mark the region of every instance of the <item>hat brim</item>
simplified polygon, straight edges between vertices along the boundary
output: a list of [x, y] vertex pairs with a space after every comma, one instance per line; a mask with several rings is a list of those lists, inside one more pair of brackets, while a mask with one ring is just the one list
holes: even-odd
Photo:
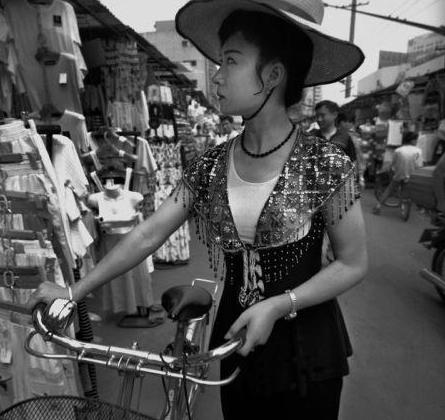
[[293, 25], [297, 26], [308, 35], [313, 44], [314, 50], [312, 63], [304, 84], [306, 87], [337, 82], [355, 71], [364, 62], [364, 55], [360, 48], [349, 42], [335, 38], [309, 26], [281, 11], [265, 4], [247, 0], [196, 0], [188, 3], [179, 10], [176, 15], [176, 30], [184, 38], [190, 40], [201, 53], [215, 63], [220, 65], [220, 43], [218, 32], [224, 20], [235, 10], [244, 10], [261, 12], [273, 15], [281, 18]]

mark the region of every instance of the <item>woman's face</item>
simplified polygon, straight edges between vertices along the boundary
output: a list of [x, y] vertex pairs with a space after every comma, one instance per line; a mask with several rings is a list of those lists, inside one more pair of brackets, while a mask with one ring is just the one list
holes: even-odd
[[213, 82], [217, 85], [217, 92], [220, 104], [220, 109], [222, 113], [233, 115], [249, 115], [255, 112], [264, 100], [265, 91], [258, 95], [254, 94], [263, 90], [261, 81], [259, 79], [256, 69], [257, 62], [259, 58], [259, 49], [254, 45], [245, 40], [242, 34], [238, 32], [231, 36], [224, 44], [221, 51], [221, 66], [213, 78]]

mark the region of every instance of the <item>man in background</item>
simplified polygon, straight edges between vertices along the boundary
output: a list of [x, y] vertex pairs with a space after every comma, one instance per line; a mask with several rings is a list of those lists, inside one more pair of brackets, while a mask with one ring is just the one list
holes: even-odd
[[217, 136], [216, 140], [216, 144], [218, 145], [234, 138], [240, 134], [234, 128], [233, 124], [234, 120], [232, 116], [227, 115], [225, 116], [220, 117], [221, 131], [222, 135], [221, 136]]
[[362, 139], [359, 133], [355, 129], [354, 124], [354, 120], [348, 116], [344, 113], [340, 112], [337, 118], [337, 128], [342, 131], [348, 133], [354, 145], [356, 157], [356, 161], [358, 176], [358, 180], [361, 188], [364, 189], [365, 187], [364, 173], [366, 169], [366, 160], [365, 160], [362, 148]]
[[402, 145], [395, 150], [391, 166], [393, 172], [393, 176], [391, 181], [373, 210], [373, 214], [380, 214], [382, 205], [388, 198], [405, 184], [409, 179], [414, 170], [422, 166], [423, 162], [422, 153], [421, 149], [416, 146], [418, 136], [417, 133], [411, 132], [407, 132], [403, 134]]
[[340, 110], [338, 104], [332, 101], [325, 100], [316, 104], [315, 108], [316, 120], [320, 129], [310, 131], [311, 134], [324, 138], [341, 147], [354, 163], [356, 161], [357, 157], [354, 144], [348, 132], [337, 127], [337, 119]]

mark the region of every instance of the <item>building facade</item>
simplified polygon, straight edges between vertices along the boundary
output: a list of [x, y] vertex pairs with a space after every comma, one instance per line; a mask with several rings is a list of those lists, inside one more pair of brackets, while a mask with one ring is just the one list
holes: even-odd
[[217, 106], [216, 87], [212, 82], [212, 78], [217, 70], [216, 65], [205, 57], [195, 48], [191, 42], [181, 37], [176, 31], [175, 26], [175, 21], [157, 21], [155, 24], [155, 31], [140, 34], [172, 61], [180, 64], [188, 70], [184, 73], [188, 78], [196, 83], [196, 89], [202, 91], [209, 103], [215, 106]]
[[408, 62], [413, 66], [417, 66], [433, 59], [434, 58], [445, 54], [445, 36], [431, 32], [420, 36], [413, 38], [408, 41], [407, 56], [408, 54]]
[[380, 51], [379, 54], [379, 62], [378, 69], [395, 66], [406, 63], [408, 58], [408, 57], [407, 53], [398, 52], [390, 51]]

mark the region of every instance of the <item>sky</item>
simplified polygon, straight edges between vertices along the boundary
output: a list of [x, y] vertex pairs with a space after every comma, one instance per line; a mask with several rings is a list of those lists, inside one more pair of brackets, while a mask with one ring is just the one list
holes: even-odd
[[[356, 14], [355, 43], [362, 49], [365, 55], [365, 61], [362, 65], [352, 76], [353, 95], [356, 91], [357, 81], [378, 69], [378, 50], [384, 50], [406, 52], [408, 40], [426, 32], [425, 30], [363, 15]], [[117, 17], [124, 23], [130, 26], [138, 32], [154, 31], [154, 22], [161, 20], [173, 20], [178, 9], [186, 4], [188, 0], [100, 0]], [[360, 6], [358, 10], [384, 15], [389, 15], [433, 26], [445, 25], [445, 0], [369, 0], [369, 4]], [[349, 38], [350, 12], [326, 7], [322, 24], [322, 28], [335, 37], [346, 40]], [[344, 86], [338, 83], [323, 86], [323, 98], [335, 100], [340, 103], [344, 103]], [[348, 0], [326, 0], [328, 4], [340, 6], [348, 4]], [[368, 2], [359, 0], [359, 4]]]

